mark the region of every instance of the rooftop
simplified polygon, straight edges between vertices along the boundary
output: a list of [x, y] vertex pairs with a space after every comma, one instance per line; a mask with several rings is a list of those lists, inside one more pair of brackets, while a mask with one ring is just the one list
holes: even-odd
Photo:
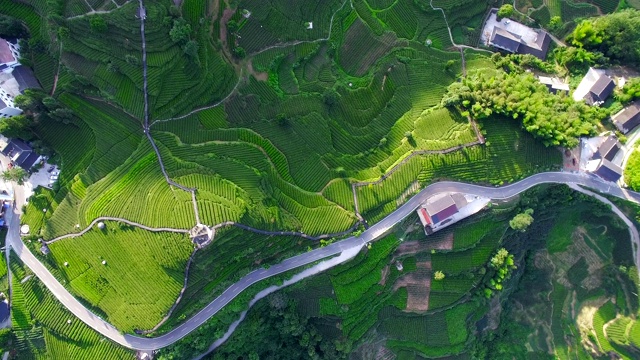
[[15, 57], [13, 55], [9, 46], [9, 45], [6, 40], [0, 38], [0, 63], [8, 63], [16, 61]]
[[598, 176], [607, 181], [616, 182], [619, 180], [622, 174], [622, 169], [618, 166], [605, 159], [604, 159], [599, 166], [595, 172]]
[[611, 135], [605, 139], [599, 147], [596, 155], [600, 155], [598, 156], [609, 161], [613, 161], [613, 159], [618, 152], [622, 148], [616, 137]]
[[19, 66], [13, 69], [12, 74], [18, 83], [20, 93], [27, 89], [31, 89], [33, 88], [40, 89], [41, 87], [33, 72], [30, 67], [24, 66]]
[[640, 124], [640, 103], [636, 102], [620, 111], [612, 116], [611, 119], [618, 129], [624, 133], [628, 132]]
[[539, 35], [537, 31], [527, 26], [509, 19], [503, 19], [500, 21], [497, 20], [496, 12], [494, 10], [490, 15], [486, 22], [485, 27], [481, 36], [481, 40], [488, 42], [492, 33], [494, 28], [505, 30], [514, 35], [526, 43], [535, 43]]
[[580, 101], [584, 99], [591, 100], [591, 102], [600, 101], [609, 96], [615, 86], [612, 79], [605, 74], [605, 70], [590, 68], [576, 89], [573, 94], [573, 99], [576, 101]]

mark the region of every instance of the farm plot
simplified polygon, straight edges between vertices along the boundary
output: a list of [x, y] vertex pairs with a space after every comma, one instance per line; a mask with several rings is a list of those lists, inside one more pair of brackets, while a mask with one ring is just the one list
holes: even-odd
[[344, 40], [340, 49], [338, 58], [343, 69], [349, 74], [357, 76], [361, 76], [366, 73], [373, 64], [393, 47], [396, 40], [394, 33], [386, 33], [379, 37], [375, 36], [367, 26], [358, 18], [351, 26], [345, 34]]
[[[208, 32], [200, 29], [200, 25], [195, 28], [193, 36], [200, 44], [196, 66], [186, 57], [178, 44], [166, 41], [172, 23], [162, 21], [168, 14], [168, 4], [150, 3], [147, 7], [148, 24], [145, 30], [147, 43], [150, 113], [155, 117], [170, 117], [216, 101], [226, 95], [233, 85], [235, 76], [233, 71], [214, 49], [208, 38]], [[143, 105], [142, 82], [142, 74], [140, 63], [141, 41], [138, 22], [134, 21], [137, 10], [137, 4], [129, 3], [108, 14], [94, 15], [103, 17], [108, 26], [105, 33], [90, 31], [89, 22], [85, 17], [75, 18], [68, 21], [70, 36], [65, 42], [63, 58], [67, 66], [85, 76], [91, 84], [100, 89], [137, 118], [142, 118]]]
[[107, 314], [109, 322], [123, 331], [130, 332], [136, 329], [148, 329], [157, 324], [175, 301], [182, 287], [186, 262], [193, 249], [193, 245], [185, 234], [153, 233], [114, 222], [106, 222], [104, 230], [95, 229], [80, 237], [62, 240], [54, 243], [50, 246], [52, 257], [74, 293]]
[[487, 133], [486, 139], [491, 145], [479, 146], [443, 155], [414, 156], [390, 176], [378, 184], [357, 187], [360, 210], [367, 219], [377, 220], [395, 209], [397, 205], [396, 201], [409, 186], [418, 179], [422, 185], [438, 179], [451, 179], [498, 184], [517, 180], [533, 172], [551, 168], [560, 164], [561, 154], [556, 149], [546, 148], [529, 135], [521, 132], [517, 125], [506, 119], [494, 119], [481, 124]]
[[310, 246], [317, 246], [317, 243], [291, 236], [270, 236], [258, 234], [233, 227], [218, 230], [214, 244], [197, 252], [191, 265], [186, 289], [181, 301], [172, 315], [162, 329], [169, 329], [186, 317], [195, 313], [248, 272], [267, 265], [274, 264], [303, 251]]
[[[268, 1], [254, 0], [242, 0], [238, 8], [250, 11], [251, 15], [239, 31], [240, 44], [250, 55], [271, 45], [296, 40], [312, 40], [327, 37], [332, 16], [343, 4], [342, 0], [317, 1], [311, 0], [297, 1], [293, 3], [283, 0]], [[311, 28], [308, 23], [312, 24]]]
[[13, 320], [13, 327], [16, 339], [9, 350], [18, 352], [21, 358], [84, 359], [128, 359], [133, 356], [133, 352], [109, 341], [79, 320], [64, 307], [47, 289], [38, 279], [28, 274], [19, 259], [12, 255], [11, 266], [14, 277], [12, 308]]

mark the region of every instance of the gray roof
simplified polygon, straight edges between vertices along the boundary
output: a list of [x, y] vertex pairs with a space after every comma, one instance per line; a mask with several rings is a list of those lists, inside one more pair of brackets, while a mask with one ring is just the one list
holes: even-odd
[[618, 129], [624, 133], [627, 133], [633, 129], [640, 124], [640, 104], [636, 103], [625, 108], [611, 117], [612, 120]]
[[618, 152], [620, 150], [621, 146], [616, 137], [610, 136], [598, 147], [598, 153], [600, 157], [609, 161], [612, 161], [615, 156]]
[[595, 172], [598, 176], [605, 180], [613, 182], [617, 182], [622, 174], [622, 169], [618, 166], [605, 159], [603, 159], [601, 164]]
[[430, 216], [438, 213], [443, 210], [451, 206], [451, 205], [455, 205], [455, 201], [454, 200], [450, 195], [447, 195], [433, 202], [426, 205], [425, 207]]
[[615, 87], [615, 84], [611, 78], [605, 75], [601, 75], [598, 79], [592, 86], [589, 93], [592, 93], [592, 99], [599, 101], [604, 101], [611, 94]]
[[513, 53], [517, 52], [521, 44], [521, 40], [519, 36], [508, 31], [498, 27], [494, 27], [490, 41], [492, 45], [499, 48]]
[[523, 42], [523, 46], [520, 47], [518, 53], [526, 54], [530, 54], [544, 60], [546, 57], [551, 40], [550, 36], [547, 32], [540, 30], [536, 39], [535, 43], [529, 43]]
[[19, 91], [22, 93], [27, 89], [41, 89], [40, 85], [32, 70], [28, 67], [24, 66], [17, 66], [11, 73], [14, 77], [18, 83], [19, 87]]
[[526, 54], [530, 54], [544, 60], [548, 51], [549, 46], [551, 42], [551, 37], [547, 32], [540, 30], [534, 31], [538, 34], [534, 42], [522, 40], [522, 37], [509, 31], [496, 26], [493, 29], [490, 39], [491, 45], [512, 53]]
[[7, 107], [7, 105], [0, 97], [0, 109], [3, 109]]
[[37, 153], [33, 151], [32, 147], [27, 144], [23, 141], [19, 139], [11, 139], [5, 148], [0, 151], [4, 154], [12, 158], [16, 155], [18, 155], [14, 163], [19, 166], [27, 170], [29, 170], [36, 162], [40, 157]]

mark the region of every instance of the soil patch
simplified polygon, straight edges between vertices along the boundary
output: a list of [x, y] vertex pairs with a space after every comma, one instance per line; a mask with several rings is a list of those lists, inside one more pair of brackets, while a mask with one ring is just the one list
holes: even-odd
[[255, 71], [252, 66], [252, 60], [249, 60], [247, 63], [248, 70], [250, 74], [254, 76], [256, 80], [266, 82], [268, 79], [268, 73]]
[[235, 9], [230, 9], [228, 8], [224, 10], [220, 25], [220, 40], [226, 48], [227, 44], [227, 24], [235, 12]]
[[395, 291], [401, 287], [406, 287], [408, 296], [407, 299], [407, 305], [405, 311], [412, 312], [424, 312], [428, 310], [429, 306], [429, 298], [431, 282], [431, 261], [427, 262], [420, 262], [416, 264], [417, 268], [417, 271], [399, 277], [394, 284], [393, 289]]
[[454, 238], [453, 233], [448, 233], [447, 235], [434, 239], [427, 238], [427, 240], [413, 241], [407, 241], [400, 244], [396, 250], [394, 254], [394, 258], [401, 256], [409, 255], [424, 252], [428, 252], [431, 250], [451, 250], [453, 247]]

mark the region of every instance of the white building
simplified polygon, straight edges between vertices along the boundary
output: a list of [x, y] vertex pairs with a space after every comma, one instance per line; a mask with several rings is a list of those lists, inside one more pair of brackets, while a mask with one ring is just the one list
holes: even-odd
[[0, 119], [9, 117], [21, 114], [22, 110], [15, 106], [14, 101], [15, 96], [20, 95], [19, 85], [16, 79], [9, 73], [0, 72]]

